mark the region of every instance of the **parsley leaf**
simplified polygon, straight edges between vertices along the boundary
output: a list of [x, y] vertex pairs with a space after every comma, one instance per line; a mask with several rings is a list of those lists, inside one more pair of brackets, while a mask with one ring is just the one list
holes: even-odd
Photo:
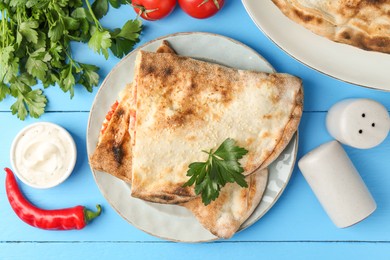
[[93, 4], [92, 5], [92, 9], [97, 19], [100, 19], [107, 14], [109, 6], [108, 4], [108, 0], [95, 0]]
[[119, 8], [122, 4], [127, 4], [127, 0], [109, 0], [111, 6], [115, 8]]
[[29, 21], [22, 22], [19, 27], [19, 30], [20, 34], [26, 38], [28, 42], [37, 43], [38, 39], [38, 32], [34, 29], [37, 29], [39, 25], [40, 24], [36, 21], [35, 21], [27, 20]]
[[82, 18], [86, 18], [87, 17], [87, 13], [85, 8], [81, 7], [74, 9], [72, 13], [71, 12], [71, 17], [78, 19]]
[[43, 114], [45, 106], [46, 106], [47, 99], [46, 98], [43, 94], [42, 90], [38, 89], [37, 89], [27, 93], [24, 97], [24, 101], [28, 107], [29, 113], [33, 118], [37, 118], [42, 114]]
[[130, 41], [126, 39], [120, 38], [114, 38], [112, 42], [112, 44], [110, 48], [112, 52], [115, 56], [120, 58], [127, 54], [128, 52], [132, 50], [135, 44], [135, 43]]
[[68, 64], [70, 65], [65, 66], [61, 72], [61, 79], [62, 79], [59, 83], [61, 89], [65, 92], [70, 92], [70, 97], [73, 98], [74, 94], [75, 77], [74, 77], [73, 73], [73, 69], [72, 64]]
[[140, 33], [142, 29], [142, 22], [138, 20], [130, 20], [120, 29], [116, 29], [111, 33], [112, 39], [112, 44], [110, 48], [115, 56], [121, 58], [132, 50], [134, 46], [139, 40]]
[[64, 20], [65, 29], [68, 30], [75, 30], [79, 29], [80, 25], [81, 22], [78, 20], [74, 18], [70, 17], [64, 17], [63, 22]]
[[27, 114], [27, 110], [23, 102], [23, 97], [22, 95], [18, 95], [17, 100], [11, 107], [11, 111], [14, 116], [16, 114], [19, 119], [23, 120], [26, 118]]
[[10, 94], [10, 90], [8, 86], [4, 83], [0, 82], [0, 101], [2, 101], [6, 96]]
[[63, 23], [59, 20], [55, 22], [54, 23], [50, 28], [48, 32], [48, 35], [52, 42], [58, 42], [62, 37], [64, 33], [65, 28], [64, 27]]
[[122, 28], [117, 37], [121, 37], [131, 41], [138, 42], [139, 37], [142, 29], [142, 22], [139, 20], [128, 20]]
[[84, 64], [80, 63], [81, 68], [83, 69], [79, 79], [78, 83], [82, 84], [89, 92], [92, 92], [93, 88], [93, 86], [97, 86], [99, 82], [99, 76], [97, 73], [97, 72], [99, 68], [96, 66], [88, 64]]
[[91, 49], [100, 54], [101, 52], [105, 57], [107, 60], [109, 55], [107, 49], [111, 47], [111, 42], [112, 44], [110, 32], [106, 31], [102, 31], [96, 30], [95, 31], [92, 36], [88, 43], [88, 45]]
[[244, 170], [238, 161], [240, 159], [249, 152], [246, 149], [236, 146], [235, 141], [228, 137], [217, 149], [214, 153], [212, 149], [209, 151], [202, 151], [209, 155], [209, 156], [206, 162], [195, 162], [190, 164], [187, 174], [190, 178], [183, 186], [191, 186], [195, 184], [195, 192], [197, 195], [201, 194], [203, 205], [208, 205], [217, 198], [222, 187], [223, 187], [228, 183], [233, 183], [235, 182], [242, 187], [248, 187], [247, 183], [243, 174]]
[[12, 78], [12, 77], [17, 75], [18, 73], [19, 68], [18, 64], [19, 58], [15, 58], [14, 55], [14, 50], [15, 50], [13, 46], [8, 46], [0, 50], [0, 79], [3, 79], [4, 83], [8, 83]]
[[27, 70], [28, 73], [37, 78], [41, 80], [45, 80], [46, 72], [48, 69], [46, 62], [50, 61], [51, 57], [50, 53], [45, 52], [47, 51], [43, 48], [37, 50], [33, 53], [30, 56], [27, 60], [25, 66]]
[[46, 97], [43, 94], [42, 90], [38, 89], [34, 90], [31, 89], [30, 85], [36, 84], [36, 81], [28, 73], [24, 73], [17, 78], [12, 81], [10, 87], [11, 95], [17, 98], [16, 102], [11, 106], [11, 111], [14, 116], [16, 114], [19, 119], [24, 120], [29, 112], [33, 118], [39, 117], [44, 111], [47, 101]]

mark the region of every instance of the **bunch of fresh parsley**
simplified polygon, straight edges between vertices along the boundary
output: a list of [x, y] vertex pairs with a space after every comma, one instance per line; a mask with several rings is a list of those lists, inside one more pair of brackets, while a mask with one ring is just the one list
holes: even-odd
[[95, 65], [78, 62], [73, 58], [70, 45], [70, 41], [88, 42], [88, 46], [97, 53], [102, 53], [107, 60], [109, 54], [108, 49], [117, 57], [122, 57], [130, 51], [139, 40], [142, 24], [138, 19], [127, 21], [122, 27], [111, 30], [103, 27], [99, 19], [106, 15], [110, 5], [115, 8], [127, 3], [125, 0], [95, 0], [91, 6], [88, 0], [1, 0], [0, 5], [1, 18], [0, 23], [0, 102], [8, 96], [13, 96], [17, 100], [11, 107], [12, 114], [16, 114], [23, 121], [29, 113], [31, 117], [37, 118], [44, 113], [47, 100], [41, 88], [32, 88], [40, 81], [45, 89], [56, 84], [65, 92], [69, 92], [72, 98], [74, 94], [74, 88], [76, 84], [83, 85], [87, 91], [92, 92], [93, 87], [98, 85], [99, 79], [97, 72], [99, 68]]
[[203, 205], [208, 205], [217, 198], [222, 187], [224, 187], [228, 182], [233, 183], [235, 182], [242, 187], [248, 187], [247, 183], [243, 174], [244, 171], [239, 162], [242, 157], [248, 153], [246, 149], [236, 146], [234, 139], [228, 138], [219, 146], [214, 153], [212, 149], [209, 151], [202, 151], [209, 155], [206, 162], [195, 162], [190, 164], [186, 175], [191, 177], [183, 186], [191, 186], [195, 183], [195, 192], [197, 195], [201, 194]]

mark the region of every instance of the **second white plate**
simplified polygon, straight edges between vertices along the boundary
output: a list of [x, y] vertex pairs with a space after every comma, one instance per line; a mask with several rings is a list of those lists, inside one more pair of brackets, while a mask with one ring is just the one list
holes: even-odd
[[242, 0], [247, 11], [257, 26], [275, 43], [283, 50], [299, 61], [310, 67], [323, 73], [346, 82], [362, 86], [381, 90], [390, 91], [390, 54], [369, 51], [365, 51], [349, 45], [337, 43], [315, 34], [286, 17], [270, 0]]

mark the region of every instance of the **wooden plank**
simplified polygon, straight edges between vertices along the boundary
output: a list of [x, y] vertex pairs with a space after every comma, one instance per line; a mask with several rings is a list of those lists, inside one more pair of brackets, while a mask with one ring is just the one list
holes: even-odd
[[120, 243], [105, 242], [103, 243], [76, 243], [6, 243], [0, 244], [0, 259], [39, 259], [43, 260], [48, 259], [67, 260], [71, 258], [76, 259], [165, 259], [184, 259], [188, 260], [195, 259], [268, 259], [266, 260], [278, 259], [346, 259], [347, 257], [351, 259], [388, 259], [390, 252], [390, 245], [387, 243], [369, 243], [359, 242], [355, 243], [343, 242], [327, 242], [315, 243], [293, 242], [246, 242], [230, 243], [226, 242], [220, 243], [194, 244], [162, 243], [141, 243], [137, 242], [131, 243], [126, 242]]

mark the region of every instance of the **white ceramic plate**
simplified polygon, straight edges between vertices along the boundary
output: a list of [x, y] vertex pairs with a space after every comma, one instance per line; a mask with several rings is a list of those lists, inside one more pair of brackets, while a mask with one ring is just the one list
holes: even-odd
[[[161, 38], [147, 43], [124, 57], [108, 75], [102, 84], [95, 98], [90, 114], [87, 132], [87, 143], [88, 157], [90, 157], [96, 146], [100, 129], [105, 116], [111, 105], [115, 101], [120, 90], [128, 83], [132, 82], [135, 58], [139, 49], [154, 51], [160, 46], [162, 40], [167, 39], [178, 54], [205, 60], [211, 60], [217, 63], [242, 69], [249, 69], [268, 72], [273, 72], [273, 68], [256, 52], [243, 44], [222, 36], [204, 33], [180, 33]], [[146, 202], [130, 196], [130, 186], [117, 178], [105, 173], [92, 170], [98, 187], [111, 206], [125, 219], [136, 227], [154, 236], [174, 241], [189, 242], [198, 242], [218, 239], [202, 227], [192, 214], [185, 208], [174, 205], [166, 205]], [[297, 136], [295, 136], [283, 153], [269, 168], [269, 181], [263, 198], [252, 216], [242, 225], [241, 230], [251, 225], [267, 212], [277, 200], [287, 184], [290, 178], [295, 162], [297, 147]]]
[[315, 34], [294, 22], [282, 14], [278, 8], [269, 0], [242, 0], [247, 11], [257, 26], [275, 43], [283, 50], [289, 54], [294, 58], [310, 67], [332, 77], [354, 84], [371, 88], [390, 91], [390, 54], [375, 52], [365, 51], [349, 45], [337, 43]]

